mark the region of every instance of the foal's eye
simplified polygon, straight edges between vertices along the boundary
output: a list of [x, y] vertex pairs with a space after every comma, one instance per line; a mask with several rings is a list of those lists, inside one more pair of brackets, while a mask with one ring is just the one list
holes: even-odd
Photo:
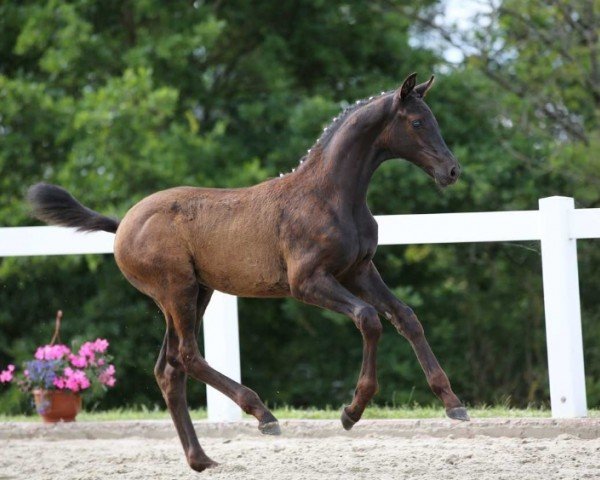
[[416, 120], [412, 121], [412, 126], [415, 128], [419, 128], [423, 125], [422, 124], [421, 120]]

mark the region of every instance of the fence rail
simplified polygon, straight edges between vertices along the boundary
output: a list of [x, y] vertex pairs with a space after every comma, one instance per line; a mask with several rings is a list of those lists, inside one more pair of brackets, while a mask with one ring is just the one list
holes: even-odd
[[[551, 197], [539, 200], [539, 210], [522, 211], [377, 216], [380, 245], [421, 244], [539, 240], [541, 244], [548, 360], [552, 414], [556, 419], [587, 416], [577, 262], [576, 239], [600, 238], [600, 209], [574, 209], [574, 199], [566, 197]], [[73, 230], [59, 227], [13, 227], [0, 229], [0, 256], [20, 256], [112, 253], [114, 235], [107, 233], [79, 233]], [[239, 382], [240, 375], [237, 298], [229, 295], [216, 293], [207, 310], [204, 321], [205, 355], [208, 362], [216, 369]], [[235, 403], [208, 386], [207, 397], [209, 419], [217, 421], [241, 419], [241, 412]]]

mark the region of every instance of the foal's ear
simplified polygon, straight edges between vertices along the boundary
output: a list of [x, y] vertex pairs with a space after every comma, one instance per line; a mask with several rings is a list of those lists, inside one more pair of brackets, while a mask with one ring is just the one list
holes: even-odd
[[415, 87], [414, 90], [415, 93], [422, 98], [424, 98], [428, 91], [430, 89], [434, 82], [434, 76], [433, 74], [429, 80], [429, 81], [420, 84]]
[[412, 92], [415, 87], [416, 83], [416, 79], [417, 73], [412, 73], [405, 79], [400, 89], [395, 93], [397, 98], [399, 92], [399, 99], [402, 100], [406, 98]]

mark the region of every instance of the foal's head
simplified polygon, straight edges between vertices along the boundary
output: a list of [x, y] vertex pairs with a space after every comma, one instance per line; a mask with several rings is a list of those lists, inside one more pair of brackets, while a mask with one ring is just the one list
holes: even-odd
[[413, 73], [405, 80], [400, 88], [393, 94], [392, 113], [393, 117], [379, 138], [379, 147], [388, 151], [394, 156], [403, 158], [417, 165], [434, 178], [437, 183], [444, 187], [453, 183], [459, 178], [461, 168], [458, 162], [450, 151], [441, 135], [438, 124], [433, 114], [423, 99], [433, 83], [433, 75], [428, 82], [416, 85], [416, 73]]

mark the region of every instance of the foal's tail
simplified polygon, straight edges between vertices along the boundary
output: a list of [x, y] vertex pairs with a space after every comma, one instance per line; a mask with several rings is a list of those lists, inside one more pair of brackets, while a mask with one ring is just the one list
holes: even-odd
[[43, 183], [39, 183], [30, 187], [27, 194], [27, 198], [32, 207], [32, 215], [40, 220], [50, 224], [68, 227], [74, 227], [81, 231], [103, 231], [115, 233], [119, 225], [119, 221], [115, 219], [102, 215], [84, 206], [63, 188], [54, 185]]

